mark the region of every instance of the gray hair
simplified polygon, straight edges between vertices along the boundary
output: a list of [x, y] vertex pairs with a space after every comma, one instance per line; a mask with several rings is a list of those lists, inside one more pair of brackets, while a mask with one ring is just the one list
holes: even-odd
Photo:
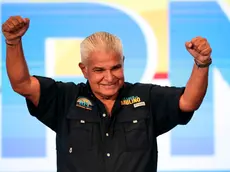
[[83, 63], [86, 62], [91, 53], [98, 50], [104, 50], [113, 51], [120, 54], [122, 60], [123, 58], [123, 49], [121, 40], [116, 36], [107, 32], [97, 32], [87, 37], [81, 42], [80, 46], [81, 60]]

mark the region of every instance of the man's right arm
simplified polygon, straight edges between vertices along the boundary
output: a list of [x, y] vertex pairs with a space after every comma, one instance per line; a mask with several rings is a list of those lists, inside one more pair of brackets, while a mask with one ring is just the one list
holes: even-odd
[[57, 82], [51, 78], [44, 77], [40, 76], [31, 76], [29, 72], [28, 67], [24, 55], [22, 42], [21, 38], [25, 33], [29, 26], [29, 19], [24, 17], [24, 19], [19, 16], [13, 16], [8, 19], [2, 26], [2, 30], [4, 35], [6, 39], [6, 61], [7, 73], [12, 87], [14, 91], [21, 95], [25, 97], [28, 109], [31, 115], [36, 117], [40, 121], [53, 130], [58, 132], [57, 121], [62, 118], [69, 108], [77, 93], [78, 89], [74, 83], [69, 83]]
[[22, 95], [28, 99], [36, 106], [38, 105], [40, 94], [40, 85], [38, 80], [30, 75], [29, 72], [24, 55], [23, 51], [22, 40], [21, 40], [23, 36], [26, 32], [29, 27], [30, 20], [27, 18], [23, 18], [19, 16], [12, 16], [2, 24], [2, 31], [5, 37], [6, 43], [6, 63], [7, 73], [12, 87], [14, 91]]
[[7, 72], [12, 88], [14, 91], [30, 100], [35, 106], [37, 106], [39, 101], [40, 93], [40, 85], [38, 80], [34, 77], [30, 76], [27, 64], [24, 56], [22, 43], [21, 40], [17, 43], [18, 44], [12, 45], [7, 44], [6, 55], [6, 62]]

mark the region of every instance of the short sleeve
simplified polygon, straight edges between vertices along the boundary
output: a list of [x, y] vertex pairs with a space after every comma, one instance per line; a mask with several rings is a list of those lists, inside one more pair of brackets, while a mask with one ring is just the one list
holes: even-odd
[[179, 124], [180, 125], [186, 125], [191, 119], [194, 113], [194, 111], [188, 112], [184, 112], [180, 110], [179, 106], [179, 102], [180, 98], [183, 93], [185, 88], [184, 87], [178, 88], [180, 87], [169, 87], [165, 86], [153, 85], [150, 95], [151, 95], [151, 108], [154, 115], [155, 123], [156, 135], [158, 136], [169, 131]]
[[75, 87], [74, 83], [67, 83], [59, 82], [47, 77], [35, 76], [33, 76], [37, 78], [40, 84], [40, 96], [38, 106], [35, 106], [30, 100], [26, 99], [27, 108], [28, 108], [30, 114], [35, 117], [44, 124], [51, 129], [56, 132], [57, 128], [57, 124], [58, 120], [63, 114], [70, 105], [72, 101], [75, 89]]

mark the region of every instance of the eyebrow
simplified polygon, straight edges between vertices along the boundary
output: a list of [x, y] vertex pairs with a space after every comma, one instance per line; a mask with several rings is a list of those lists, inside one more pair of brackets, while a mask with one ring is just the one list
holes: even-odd
[[120, 68], [122, 65], [120, 64], [118, 64], [114, 66], [110, 69]]
[[[114, 69], [119, 68], [123, 65], [119, 64], [118, 64], [116, 65], [111, 67], [111, 69]], [[105, 70], [105, 68], [101, 67], [94, 67], [93, 70]]]

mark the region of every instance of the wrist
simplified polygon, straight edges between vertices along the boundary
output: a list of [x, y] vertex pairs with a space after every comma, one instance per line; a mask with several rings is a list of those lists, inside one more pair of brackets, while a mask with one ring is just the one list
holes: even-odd
[[6, 44], [10, 46], [14, 46], [20, 43], [21, 42], [21, 38], [16, 38], [18, 39], [10, 40], [5, 40]]
[[210, 58], [204, 63], [200, 62], [199, 60], [195, 59], [194, 60], [195, 63], [198, 68], [205, 68], [209, 67], [212, 63], [212, 58]]

